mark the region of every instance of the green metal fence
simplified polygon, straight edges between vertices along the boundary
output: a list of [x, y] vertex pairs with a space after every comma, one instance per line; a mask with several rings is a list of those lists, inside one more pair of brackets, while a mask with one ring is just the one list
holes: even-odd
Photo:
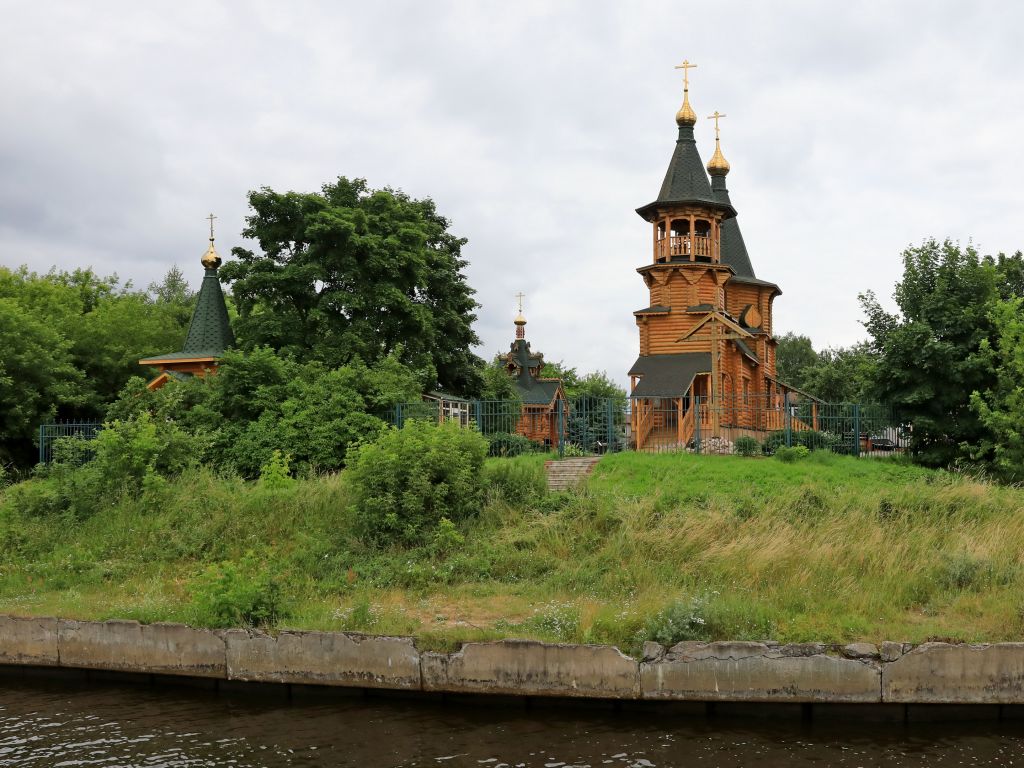
[[[686, 451], [705, 454], [737, 453], [737, 444], [748, 448], [755, 441], [760, 451], [769, 455], [779, 448], [797, 445], [851, 455], [883, 455], [908, 448], [910, 435], [902, 428], [890, 407], [881, 404], [825, 403], [797, 395], [785, 394], [759, 397], [725, 398], [712, 403], [706, 398], [656, 398], [652, 399], [576, 398], [547, 409], [516, 401], [468, 400], [457, 415], [463, 425], [480, 431], [489, 441], [492, 456], [510, 456], [532, 451], [577, 454], [599, 454], [624, 450], [657, 451]], [[435, 401], [397, 405], [386, 415], [389, 422], [399, 427], [411, 417], [438, 421], [455, 416]]]
[[56, 441], [62, 438], [70, 438], [88, 441], [94, 439], [102, 427], [102, 423], [95, 422], [63, 421], [40, 425], [39, 430], [39, 463], [43, 464], [51, 462], [53, 458], [53, 451]]
[[[631, 399], [579, 397], [554, 405], [525, 403], [515, 400], [430, 400], [398, 404], [380, 416], [399, 428], [412, 418], [431, 421], [456, 420], [465, 427], [476, 429], [487, 438], [492, 456], [512, 456], [530, 452], [591, 455], [628, 450], [652, 452], [683, 451], [706, 454], [735, 453], [738, 446], [756, 441], [761, 452], [771, 455], [778, 447], [799, 445], [850, 455], [886, 455], [909, 447], [909, 431], [900, 424], [891, 407], [878, 404], [826, 403], [791, 394], [753, 398], [725, 398], [712, 405], [706, 398]], [[39, 462], [47, 463], [53, 460], [53, 446], [59, 438], [93, 439], [103, 426], [97, 422], [58, 422], [39, 426]]]

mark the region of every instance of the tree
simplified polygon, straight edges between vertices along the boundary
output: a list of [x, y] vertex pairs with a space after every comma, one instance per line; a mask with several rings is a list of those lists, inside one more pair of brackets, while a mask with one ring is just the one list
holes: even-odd
[[850, 347], [841, 347], [825, 349], [818, 353], [814, 364], [804, 369], [800, 377], [802, 389], [815, 396], [832, 403], [860, 403], [873, 399], [871, 394], [876, 361], [875, 357], [866, 343], [862, 342]]
[[38, 317], [11, 298], [0, 298], [0, 464], [12, 461], [22, 466], [34, 463], [32, 443], [40, 423], [53, 418], [59, 406], [73, 404], [80, 395], [82, 376], [72, 363], [69, 342], [43, 318]]
[[1003, 479], [1014, 482], [1024, 479], [1024, 300], [1020, 296], [1007, 300], [1001, 300], [994, 305], [990, 317], [995, 327], [996, 337], [994, 343], [983, 342], [983, 351], [991, 354], [996, 374], [996, 380], [993, 387], [983, 392], [973, 391], [970, 404], [991, 434], [991, 438], [982, 438], [974, 454], [981, 459], [992, 454], [994, 468]]
[[479, 361], [469, 348], [479, 341], [472, 327], [476, 302], [462, 272], [466, 264], [460, 253], [466, 241], [448, 232], [449, 222], [438, 214], [431, 199], [416, 200], [395, 189], [370, 190], [364, 180], [340, 178], [317, 193], [278, 193], [266, 187], [249, 194], [251, 211], [243, 235], [258, 242], [261, 253], [241, 248], [232, 249], [237, 260], [222, 267], [220, 276], [230, 285], [238, 308], [237, 337], [245, 350], [264, 345], [291, 355], [300, 362], [316, 360], [334, 369], [358, 358], [371, 365], [395, 352], [402, 363], [422, 373], [425, 388], [440, 387], [454, 393], [473, 394], [480, 391]]
[[776, 368], [778, 379], [799, 389], [807, 389], [804, 376], [806, 370], [818, 364], [820, 358], [813, 348], [811, 339], [806, 336], [789, 332], [777, 338], [776, 361]]
[[981, 446], [989, 435], [976, 410], [970, 407], [971, 392], [990, 390], [995, 382], [995, 372], [986, 342], [995, 332], [989, 315], [999, 295], [999, 271], [1017, 266], [1012, 257], [999, 267], [993, 259], [982, 259], [973, 247], [961, 248], [957, 243], [929, 240], [917, 247], [909, 248], [903, 253], [904, 273], [893, 294], [900, 312], [887, 313], [871, 291], [859, 296], [867, 317], [864, 323], [870, 337], [870, 351], [877, 356], [873, 385], [876, 395], [897, 407], [898, 416], [913, 423], [912, 450], [921, 461], [940, 467], [966, 455], [963, 446]]

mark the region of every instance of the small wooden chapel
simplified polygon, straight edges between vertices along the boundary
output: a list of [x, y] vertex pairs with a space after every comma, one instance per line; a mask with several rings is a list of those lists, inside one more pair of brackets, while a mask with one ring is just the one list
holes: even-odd
[[507, 372], [513, 381], [513, 385], [522, 403], [519, 417], [516, 422], [515, 432], [533, 441], [549, 446], [557, 446], [568, 429], [568, 402], [560, 379], [540, 376], [545, 361], [541, 352], [532, 352], [530, 344], [525, 338], [526, 320], [522, 310], [523, 293], [519, 293], [519, 311], [514, 321], [515, 329], [515, 338], [508, 353], [501, 358]]
[[725, 182], [730, 167], [720, 148], [718, 111], [710, 116], [715, 125], [715, 150], [705, 170], [693, 136], [697, 118], [688, 97], [688, 72], [697, 65], [685, 61], [679, 66], [684, 76], [683, 103], [676, 115], [678, 136], [661, 189], [655, 200], [636, 210], [652, 227], [652, 253], [649, 262], [637, 269], [649, 291], [649, 306], [633, 312], [639, 331], [639, 355], [631, 368], [632, 432], [637, 450], [684, 446], [697, 439], [715, 436], [731, 439], [741, 433], [755, 433], [782, 428], [782, 399], [788, 388], [776, 377], [776, 342], [772, 334], [772, 302], [782, 292], [776, 284], [756, 277]]
[[211, 214], [208, 218], [210, 222], [210, 235], [208, 248], [200, 259], [204, 269], [204, 275], [186, 338], [182, 350], [139, 360], [141, 366], [158, 368], [159, 373], [146, 386], [151, 390], [159, 389], [172, 378], [202, 377], [214, 372], [225, 350], [235, 343], [218, 274], [222, 261], [214, 246], [213, 221], [215, 217]]

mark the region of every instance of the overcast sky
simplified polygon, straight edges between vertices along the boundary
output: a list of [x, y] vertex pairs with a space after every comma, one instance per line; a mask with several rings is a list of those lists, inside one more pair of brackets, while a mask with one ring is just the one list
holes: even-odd
[[649, 227], [633, 210], [656, 197], [674, 145], [682, 79], [673, 67], [685, 57], [699, 65], [691, 74], [691, 102], [700, 117], [696, 140], [705, 163], [713, 152], [712, 110], [723, 111], [722, 148], [733, 169], [727, 180], [757, 276], [780, 284], [774, 329], [809, 334], [817, 348], [849, 344], [863, 337], [857, 293], [871, 288], [886, 299], [899, 276], [901, 249], [931, 236], [973, 242], [984, 254], [1022, 249], [1024, 142], [1024, 4], [1012, 2], [558, 2], [61, 2], [0, 0], [0, 264], [43, 270], [87, 265], [144, 286], [177, 264], [197, 286], [209, 212], [216, 213], [221, 255], [240, 244], [248, 191], [260, 186], [309, 192], [342, 174], [435, 200], [456, 233], [467, 238], [468, 280], [477, 291], [481, 355], [506, 350], [513, 336], [514, 293], [524, 291], [532, 348], [584, 371], [604, 369], [622, 382], [639, 346], [632, 311], [647, 305], [646, 289], [634, 269], [651, 261]]

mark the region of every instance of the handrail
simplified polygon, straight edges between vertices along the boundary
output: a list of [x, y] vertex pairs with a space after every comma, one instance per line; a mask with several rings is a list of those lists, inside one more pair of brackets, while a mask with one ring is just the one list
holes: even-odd
[[659, 260], [667, 259], [675, 257], [689, 257], [692, 262], [696, 256], [709, 257], [713, 256], [712, 238], [708, 235], [693, 234], [693, 236], [687, 235], [675, 235], [663, 238], [656, 242], [656, 253]]

